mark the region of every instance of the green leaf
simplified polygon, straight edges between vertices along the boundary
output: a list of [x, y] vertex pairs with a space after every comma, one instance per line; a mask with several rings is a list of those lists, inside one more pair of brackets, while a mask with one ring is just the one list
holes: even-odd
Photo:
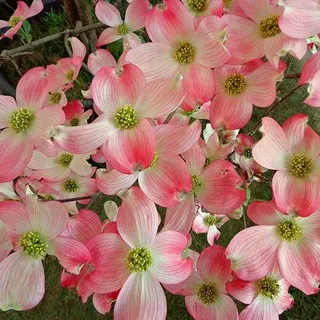
[[26, 33], [25, 38], [28, 43], [32, 42], [32, 35], [31, 34], [27, 34]]
[[25, 33], [29, 34], [31, 30], [31, 24], [26, 20], [24, 21], [22, 26]]

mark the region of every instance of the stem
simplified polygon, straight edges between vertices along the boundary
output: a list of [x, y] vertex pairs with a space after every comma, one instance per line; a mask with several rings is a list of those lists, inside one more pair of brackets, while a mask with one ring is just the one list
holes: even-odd
[[84, 196], [82, 197], [73, 198], [65, 199], [59, 199], [51, 200], [41, 199], [42, 202], [55, 201], [57, 201], [63, 203], [82, 200], [87, 200], [92, 198], [92, 196]]
[[[247, 227], [246, 216], [246, 212], [243, 212], [243, 219], [244, 229], [248, 228]], [[245, 209], [244, 211], [246, 211]]]
[[[294, 89], [289, 92], [282, 98], [272, 106], [270, 108], [266, 114], [263, 116], [265, 117], [269, 115], [280, 105], [285, 101], [292, 95], [300, 88], [302, 87], [302, 85], [298, 85], [298, 86], [294, 88]], [[255, 134], [260, 127], [262, 123], [262, 120], [259, 121], [259, 122], [253, 130], [248, 134], [252, 135]]]
[[302, 73], [296, 73], [298, 74], [293, 74], [285, 75], [284, 78], [286, 79], [288, 79], [286, 78], [291, 79], [289, 78], [294, 79], [300, 78], [301, 74]]
[[4, 50], [2, 51], [0, 56], [10, 56], [24, 51], [33, 49], [39, 46], [48, 42], [56, 40], [62, 37], [67, 34], [68, 35], [75, 35], [100, 28], [104, 26], [101, 22], [89, 25], [79, 28], [71, 29], [67, 29], [61, 32], [51, 35], [45, 37], [19, 47], [9, 50]]

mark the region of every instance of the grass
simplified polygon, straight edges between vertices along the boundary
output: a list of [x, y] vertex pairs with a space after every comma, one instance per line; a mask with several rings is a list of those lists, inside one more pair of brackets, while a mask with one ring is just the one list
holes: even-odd
[[[23, 312], [9, 311], [5, 313], [0, 312], [0, 319], [16, 320], [20, 319], [31, 320], [63, 320], [67, 319], [76, 320], [112, 319], [112, 313], [102, 316], [95, 310], [90, 299], [85, 305], [73, 290], [63, 289], [60, 285], [60, 276], [62, 269], [55, 257], [47, 257], [44, 262], [46, 281], [46, 295], [40, 304], [32, 310]], [[302, 112], [309, 115], [310, 125], [320, 133], [320, 113], [316, 108], [312, 108], [302, 103], [307, 94], [306, 88], [301, 88], [270, 115], [280, 123], [293, 114]], [[320, 295], [307, 296], [296, 289], [291, 289], [291, 293], [295, 299], [295, 303], [292, 309], [280, 316], [281, 320], [314, 320], [319, 319], [320, 305]], [[36, 52], [27, 59], [16, 60], [22, 70], [25, 71], [35, 66], [53, 63], [59, 58], [67, 55], [62, 40], [58, 42], [50, 43], [38, 48]], [[68, 25], [65, 12], [49, 12], [40, 23], [33, 25], [32, 34], [34, 39], [64, 30]], [[168, 304], [167, 320], [180, 320], [193, 319], [188, 315], [182, 296], [176, 296], [166, 293]], [[231, 238], [243, 228], [243, 219], [230, 221], [223, 226], [221, 230], [222, 235], [218, 243], [223, 246], [227, 246]], [[92, 77], [89, 73], [82, 70], [73, 89], [68, 92], [68, 99], [81, 98], [81, 90], [87, 90]], [[259, 199], [270, 200], [272, 195], [269, 183], [260, 183], [254, 182], [251, 186], [251, 199]], [[268, 109], [255, 108], [252, 119], [243, 131], [250, 132], [257, 124], [262, 116], [266, 115]], [[287, 79], [278, 86], [278, 96], [282, 97], [297, 85], [297, 79]], [[207, 246], [205, 235], [197, 235], [192, 233], [193, 242], [191, 247], [195, 250], [200, 251]], [[89, 206], [102, 217], [103, 213], [103, 203], [112, 198], [101, 195]], [[302, 63], [290, 63], [290, 59], [286, 58], [286, 62], [289, 66], [288, 73], [300, 73]], [[118, 58], [121, 52], [121, 46], [119, 42], [108, 46], [109, 50]], [[6, 70], [15, 85], [19, 77], [15, 69], [6, 65]], [[113, 0], [112, 3], [116, 4], [123, 16], [126, 6], [125, 1]], [[19, 45], [17, 42], [13, 42], [12, 47]], [[239, 309], [243, 308], [242, 304], [238, 303]], [[160, 2], [156, 0], [152, 3]]]

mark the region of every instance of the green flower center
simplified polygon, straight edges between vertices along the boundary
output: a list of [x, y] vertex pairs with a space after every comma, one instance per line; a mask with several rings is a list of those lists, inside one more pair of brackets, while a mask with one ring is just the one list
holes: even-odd
[[51, 201], [55, 200], [55, 197], [49, 194], [45, 194], [47, 195], [42, 195], [41, 197], [46, 200]]
[[68, 81], [72, 81], [74, 76], [74, 70], [69, 70], [66, 74], [66, 78]]
[[195, 55], [195, 49], [193, 45], [186, 41], [180, 41], [180, 42], [174, 53], [174, 57], [179, 63], [184, 64], [188, 64], [192, 62], [193, 62]]
[[30, 126], [33, 120], [35, 119], [34, 112], [26, 108], [22, 108], [20, 107], [11, 113], [10, 118], [10, 122], [12, 129], [13, 129], [18, 133], [27, 130]]
[[150, 165], [150, 168], [154, 167], [157, 163], [158, 162], [158, 158], [159, 158], [157, 154], [158, 153], [155, 153], [152, 161]]
[[199, 288], [197, 294], [198, 299], [203, 303], [206, 304], [210, 304], [215, 303], [217, 296], [216, 289], [214, 284], [202, 284]]
[[245, 78], [239, 73], [235, 73], [231, 75], [226, 79], [225, 86], [226, 93], [231, 96], [237, 95], [241, 94], [246, 86]]
[[141, 247], [133, 249], [128, 253], [127, 258], [127, 264], [129, 269], [133, 272], [142, 272], [147, 270], [152, 264], [153, 260], [149, 249]]
[[62, 167], [68, 167], [73, 159], [73, 155], [71, 154], [62, 154], [59, 159], [58, 162], [58, 164]]
[[77, 191], [79, 187], [76, 181], [72, 179], [69, 179], [65, 181], [63, 185], [65, 191], [69, 193], [75, 192]]
[[303, 233], [302, 229], [297, 223], [295, 220], [283, 220], [277, 227], [277, 231], [280, 236], [285, 240], [289, 242], [296, 241], [302, 238], [303, 237]]
[[39, 233], [37, 232], [30, 231], [24, 235], [20, 240], [20, 244], [23, 249], [23, 251], [27, 253], [30, 257], [37, 259], [42, 259], [45, 257], [48, 246], [41, 237]]
[[201, 188], [202, 183], [198, 176], [196, 175], [192, 175], [192, 191], [195, 192], [199, 189], [200, 186]]
[[72, 118], [70, 122], [71, 126], [78, 126], [80, 121], [79, 120], [78, 118]]
[[280, 291], [280, 287], [277, 281], [277, 280], [267, 277], [263, 277], [265, 278], [260, 279], [257, 285], [258, 287], [257, 289], [260, 294], [267, 298], [273, 299], [278, 295]]
[[225, 8], [229, 8], [232, 1], [233, 0], [223, 0], [223, 1]]
[[127, 129], [131, 129], [132, 128], [136, 125], [137, 121], [137, 119], [136, 110], [130, 105], [126, 105], [122, 107], [115, 113], [114, 118], [115, 121], [119, 128]]
[[313, 166], [312, 159], [303, 155], [301, 155], [297, 154], [292, 157], [290, 161], [290, 166], [289, 171], [292, 176], [300, 178], [303, 178], [310, 174], [311, 171]]
[[117, 31], [118, 35], [121, 35], [122, 36], [128, 33], [129, 32], [129, 28], [127, 24], [125, 23], [123, 23], [117, 26]]
[[250, 148], [248, 148], [244, 150], [243, 156], [248, 159], [251, 159], [253, 157], [252, 154], [252, 149]]
[[207, 216], [204, 219], [204, 224], [209, 227], [215, 225], [218, 221], [219, 220], [215, 217], [211, 215]]
[[189, 7], [192, 11], [199, 12], [201, 12], [205, 10], [206, 8], [207, 0], [187, 0], [187, 3]]
[[259, 27], [260, 27], [259, 32], [260, 30], [260, 35], [264, 38], [272, 37], [280, 33], [280, 29], [278, 24], [279, 18], [279, 17], [280, 16], [274, 15], [261, 21]]
[[52, 92], [54, 93], [50, 93], [50, 102], [53, 104], [58, 104], [60, 101], [62, 96], [61, 93], [57, 92]]
[[14, 27], [20, 22], [21, 18], [22, 17], [16, 16], [12, 16], [9, 20], [8, 22], [11, 27]]

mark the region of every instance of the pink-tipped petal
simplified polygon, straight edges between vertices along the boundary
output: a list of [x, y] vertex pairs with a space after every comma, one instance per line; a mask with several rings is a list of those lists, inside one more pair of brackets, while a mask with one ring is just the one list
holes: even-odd
[[200, 301], [196, 295], [192, 296], [186, 296], [185, 300], [188, 311], [195, 320], [238, 320], [238, 311], [236, 306], [233, 300], [225, 294], [221, 294], [214, 304], [204, 304]]
[[142, 171], [139, 176], [139, 184], [144, 193], [153, 201], [157, 204], [166, 207], [170, 207], [178, 204], [181, 200], [181, 194], [186, 194], [190, 192], [192, 188], [192, 181], [185, 162], [178, 156], [172, 156], [168, 157], [164, 156], [160, 157], [155, 162], [154, 166]]
[[101, 111], [106, 113], [112, 117], [118, 109], [128, 104], [134, 106], [137, 99], [144, 89], [145, 85], [145, 78], [143, 73], [137, 66], [130, 64], [125, 64], [120, 71], [119, 69], [112, 67], [105, 67], [100, 69], [93, 79], [91, 87], [94, 102]]
[[303, 216], [308, 216], [317, 210], [319, 206], [320, 189], [319, 180], [315, 177], [312, 179], [307, 180], [298, 178], [292, 176], [286, 171], [277, 171], [274, 176], [272, 181], [272, 185], [275, 201], [277, 205], [281, 211], [286, 212], [295, 211], [298, 215]]
[[15, 238], [19, 240], [20, 235], [25, 233], [32, 228], [31, 227], [28, 215], [26, 209], [25, 205], [19, 202], [15, 201], [2, 201], [0, 204], [0, 219], [4, 224], [8, 233], [9, 233], [10, 238]]
[[104, 314], [110, 312], [112, 304], [112, 302], [116, 300], [117, 294], [111, 293], [100, 294], [98, 293], [94, 293], [93, 296], [93, 304], [95, 308], [100, 314]]
[[132, 174], [125, 174], [121, 173], [116, 170], [113, 170], [108, 172], [103, 169], [98, 169], [96, 173], [96, 181], [98, 189], [102, 192], [107, 195], [115, 195], [122, 190], [130, 188], [138, 178], [139, 172], [136, 172]]
[[150, 81], [164, 79], [173, 79], [176, 75], [179, 67], [179, 63], [172, 58], [172, 49], [169, 45], [165, 44], [155, 43], [146, 43], [141, 45], [130, 50], [127, 55], [126, 58], [127, 61], [136, 65], [142, 70], [145, 75], [147, 81]]
[[185, 160], [190, 173], [193, 174], [199, 175], [201, 171], [202, 171], [206, 161], [206, 157], [202, 149], [199, 144], [195, 144], [194, 146], [185, 152], [184, 152], [182, 156]]
[[95, 9], [95, 13], [98, 19], [103, 23], [108, 26], [115, 27], [123, 22], [121, 18], [120, 13], [117, 8], [108, 2], [104, 1], [105, 0], [100, 0], [97, 4]]
[[200, 276], [205, 283], [209, 283], [213, 282], [220, 288], [224, 288], [225, 283], [229, 281], [232, 278], [231, 273], [232, 272], [231, 267], [231, 262], [226, 258], [225, 253], [225, 249], [221, 246], [216, 245], [212, 245], [212, 246], [205, 248], [201, 253], [197, 263], [197, 269]]
[[158, 234], [155, 240], [150, 249], [153, 255], [153, 263], [150, 270], [158, 280], [159, 282], [169, 284], [173, 284], [178, 283], [185, 280], [189, 276], [191, 272], [193, 267], [193, 263], [192, 259], [183, 257], [182, 254], [184, 250], [187, 246], [187, 238], [182, 234], [178, 232], [174, 231], [165, 231]]
[[281, 240], [276, 234], [276, 227], [270, 226], [254, 226], [240, 231], [230, 242], [226, 250], [226, 256], [232, 261], [232, 268], [238, 278], [245, 280], [255, 280], [264, 277], [267, 273], [271, 271], [277, 259], [277, 253]]
[[101, 233], [101, 222], [98, 215], [94, 212], [90, 210], [86, 209], [80, 209], [79, 213], [70, 218], [67, 227], [63, 230], [62, 236], [72, 238], [79, 241], [84, 244], [85, 244], [92, 238], [97, 235]]
[[28, 12], [27, 18], [29, 18], [38, 14], [42, 11], [44, 7], [43, 2], [42, 0], [34, 0], [31, 5]]
[[126, 320], [131, 319], [148, 320], [152, 319], [165, 320], [167, 311], [166, 299], [163, 290], [158, 281], [150, 272], [143, 272], [139, 273], [134, 273], [128, 278], [120, 292], [115, 305], [114, 312], [114, 320]]
[[100, 47], [107, 44], [114, 42], [122, 38], [123, 37], [118, 34], [117, 28], [107, 28], [101, 33], [96, 44], [96, 47]]
[[278, 123], [273, 119], [265, 116], [262, 120], [262, 126], [260, 130], [263, 134], [262, 139], [256, 143], [252, 150], [254, 160], [258, 162], [262, 166], [269, 169], [275, 170], [282, 169], [286, 168], [285, 158], [288, 151], [288, 143], [287, 138], [284, 132]]
[[320, 32], [320, 5], [317, 1], [309, 0], [302, 0], [298, 1], [292, 0], [287, 0], [283, 2], [284, 11], [279, 20], [279, 25], [282, 31], [288, 35], [294, 38], [304, 38], [312, 36]]
[[195, 216], [195, 209], [194, 196], [193, 194], [189, 194], [186, 199], [185, 199], [176, 205], [172, 207], [167, 208], [164, 225], [162, 231], [169, 230], [176, 231], [186, 235], [189, 233]]
[[16, 102], [13, 97], [8, 96], [0, 95], [0, 127], [1, 129], [9, 126], [10, 115], [15, 109], [17, 107]]
[[281, 214], [274, 201], [267, 202], [263, 201], [252, 201], [248, 207], [247, 214], [248, 216], [255, 224], [260, 225], [277, 225], [282, 221], [285, 216]]
[[145, 27], [147, 17], [149, 9], [149, 4], [148, 0], [142, 0], [138, 1], [135, 1], [128, 5], [125, 16], [125, 23], [127, 23], [131, 31], [134, 31], [142, 28]]
[[212, 246], [216, 240], [217, 241], [219, 238], [221, 233], [220, 232], [215, 225], [209, 227], [207, 235], [207, 239], [208, 243]]
[[126, 259], [129, 252], [130, 248], [117, 233], [105, 233], [95, 237], [88, 242], [87, 246], [92, 256], [92, 261], [94, 265], [94, 270], [91, 271], [90, 276], [85, 279], [85, 283], [95, 292], [101, 293], [112, 292], [118, 290], [123, 286], [130, 274]]
[[211, 68], [215, 68], [220, 66], [226, 63], [230, 60], [231, 56], [228, 50], [223, 44], [224, 40], [222, 35], [224, 31], [225, 26], [221, 19], [215, 16], [210, 16], [203, 19], [200, 23], [195, 32], [194, 39], [196, 42], [198, 51], [197, 62], [202, 65]]
[[100, 116], [101, 121], [96, 121], [89, 124], [76, 127], [68, 127], [60, 126], [56, 128], [57, 132], [54, 137], [55, 142], [62, 148], [70, 152], [79, 154], [88, 153], [96, 149], [104, 143], [116, 129], [108, 121], [104, 120], [103, 116]]
[[227, 283], [226, 286], [227, 292], [232, 296], [238, 300], [246, 304], [248, 304], [252, 303], [254, 299], [257, 295], [257, 290], [256, 283], [242, 280], [237, 278], [231, 282]]
[[144, 89], [143, 94], [139, 98], [136, 103], [136, 109], [139, 116], [141, 117], [158, 118], [169, 115], [172, 112], [178, 108], [183, 99], [184, 95], [182, 88], [179, 81], [169, 79], [167, 80], [158, 80], [147, 83], [146, 87]]
[[26, 205], [29, 219], [32, 229], [40, 232], [44, 236], [49, 239], [51, 239], [60, 235], [66, 227], [68, 222], [68, 214], [66, 206], [62, 203], [55, 201], [43, 202], [39, 202], [35, 195], [26, 195]]
[[259, 295], [255, 300], [240, 313], [239, 320], [257, 320], [255, 319], [264, 320], [278, 320], [279, 318], [278, 312], [276, 307], [272, 299], [267, 299], [262, 296], [263, 295]]
[[52, 72], [41, 67], [37, 67], [32, 69], [31, 69], [22, 76], [17, 86], [16, 98], [18, 106], [25, 106], [31, 109], [39, 110], [43, 107], [49, 93], [55, 80], [56, 75]]
[[77, 38], [75, 37], [71, 37], [69, 40], [71, 44], [73, 55], [73, 57], [81, 57], [82, 61], [85, 58], [86, 54], [86, 48], [84, 44]]
[[292, 285], [299, 289], [308, 295], [316, 293], [319, 291], [320, 271], [320, 250], [317, 244], [305, 238], [298, 242], [283, 242], [278, 253], [278, 259], [281, 272], [286, 280]]
[[104, 49], [99, 49], [89, 55], [88, 60], [88, 67], [91, 73], [94, 75], [103, 67], [115, 67], [116, 65], [116, 61], [115, 59], [110, 52]]
[[85, 245], [78, 241], [74, 239], [60, 236], [50, 241], [49, 249], [49, 253], [57, 257], [60, 263], [66, 271], [70, 273], [79, 274], [83, 265], [92, 261], [92, 257], [88, 249]]
[[[4, 260], [5, 256], [6, 258], [13, 248], [13, 246], [9, 237], [9, 234], [4, 224], [0, 219], [0, 262]], [[1, 217], [1, 212], [0, 215]]]
[[154, 6], [148, 15], [146, 23], [146, 29], [149, 36], [152, 41], [156, 43], [173, 44], [181, 37], [187, 37], [191, 35], [194, 31], [193, 18], [191, 14], [181, 2], [177, 0], [166, 0], [165, 3], [166, 4]]
[[138, 170], [142, 170], [148, 168], [150, 165], [154, 156], [155, 150], [155, 137], [151, 126], [148, 120], [143, 119], [132, 128], [130, 129], [120, 129], [111, 136], [104, 147], [104, 153], [107, 160], [110, 165], [117, 170], [125, 174], [131, 174]]
[[319, 209], [313, 213], [309, 216], [304, 218], [297, 218], [297, 222], [303, 229], [304, 236], [310, 240], [316, 242], [316, 243], [320, 243], [320, 211]]
[[141, 247], [150, 246], [153, 242], [157, 232], [159, 216], [154, 203], [143, 193], [139, 187], [133, 187], [124, 193], [121, 206], [120, 206], [117, 218], [117, 224], [119, 232], [123, 239], [132, 247], [143, 246]]
[[[19, 176], [23, 172], [30, 160], [32, 156], [33, 144], [31, 140], [25, 137], [24, 133], [17, 134], [10, 129], [6, 129], [1, 132], [0, 137], [0, 150], [3, 150], [0, 154], [0, 183], [11, 181]], [[7, 165], [10, 164], [10, 166]]]
[[201, 125], [200, 121], [195, 121], [189, 126], [180, 126], [164, 125], [156, 127], [156, 131], [155, 135], [156, 141], [156, 150], [157, 154], [172, 155], [178, 155], [184, 153], [197, 143], [200, 137], [201, 131]]
[[20, 311], [30, 309], [36, 306], [43, 298], [45, 291], [45, 279], [44, 272], [41, 260], [30, 259], [22, 250], [13, 253], [10, 255], [0, 263], [0, 286], [3, 290], [0, 290], [0, 308], [3, 312], [11, 309]]
[[217, 94], [214, 98], [211, 105], [210, 110], [210, 121], [213, 128], [218, 129], [224, 129], [231, 130], [240, 129], [246, 125], [249, 121], [251, 117], [253, 108], [252, 103], [248, 101], [244, 95], [234, 97], [228, 96], [221, 94]]
[[239, 208], [245, 200], [246, 196], [245, 190], [241, 188], [243, 180], [238, 174], [230, 162], [223, 160], [216, 160], [208, 165], [200, 175], [201, 185], [196, 194], [199, 201], [209, 212], [224, 214], [230, 213]]
[[55, 156], [58, 152], [58, 150], [54, 144], [51, 139], [53, 130], [55, 126], [63, 124], [65, 120], [65, 115], [60, 107], [51, 107], [49, 108], [45, 108], [39, 112], [37, 116], [32, 124], [32, 127], [28, 131], [28, 135], [36, 147], [47, 156]]

